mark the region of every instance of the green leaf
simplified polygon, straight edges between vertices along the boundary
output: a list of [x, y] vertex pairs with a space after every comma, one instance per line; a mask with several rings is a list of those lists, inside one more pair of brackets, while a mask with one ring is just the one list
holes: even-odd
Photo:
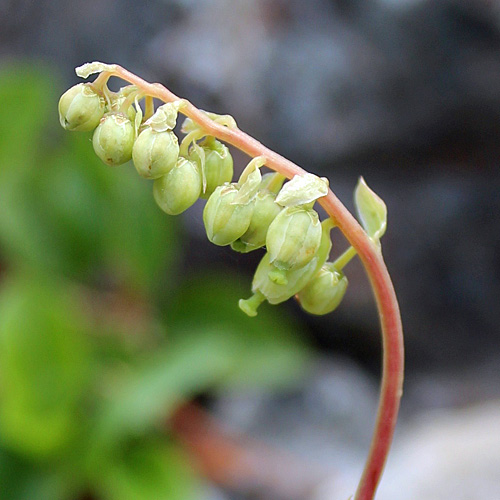
[[368, 235], [375, 240], [379, 240], [386, 231], [387, 223], [387, 209], [385, 204], [381, 198], [373, 191], [367, 185], [363, 177], [360, 177], [354, 193], [354, 201], [361, 223]]
[[109, 399], [104, 402], [98, 419], [97, 432], [99, 441], [111, 443], [128, 436], [141, 434], [172, 413], [180, 402], [212, 386], [231, 369], [235, 361], [233, 355], [233, 346], [224, 341], [225, 336], [213, 331], [202, 337], [190, 335], [188, 330], [183, 336], [168, 344], [154, 356], [132, 368], [130, 372], [115, 382], [115, 386], [111, 388]]
[[[34, 168], [33, 160], [39, 151], [39, 141], [52, 105], [56, 108], [57, 104], [53, 89], [53, 85], [49, 78], [48, 73], [35, 65], [18, 65], [5, 66], [0, 72], [0, 101], [2, 105], [2, 113], [0, 119], [0, 184], [4, 174], [9, 172], [18, 176], [23, 174], [19, 169]], [[51, 117], [56, 120], [56, 115], [52, 112]]]
[[2, 500], [62, 500], [75, 497], [74, 484], [74, 478], [66, 477], [57, 470], [52, 467], [36, 466], [30, 461], [21, 458], [0, 448], [0, 488]]
[[246, 284], [239, 277], [220, 273], [207, 273], [187, 281], [166, 306], [166, 316], [170, 324], [169, 337], [176, 341], [181, 338], [189, 331], [200, 341], [214, 331], [218, 332], [219, 342], [225, 343], [232, 351], [233, 367], [224, 379], [219, 382], [218, 387], [275, 389], [285, 387], [301, 377], [310, 357], [310, 350], [304, 342], [289, 317], [275, 308], [262, 306], [257, 317], [249, 319], [238, 307], [238, 298], [247, 295], [250, 282]]
[[120, 455], [113, 457], [102, 464], [96, 463], [94, 486], [99, 498], [107, 500], [194, 500], [199, 497], [197, 493], [195, 474], [189, 465], [187, 457], [176, 446], [164, 440], [149, 441], [143, 442], [137, 442], [127, 449]]
[[4, 282], [0, 295], [0, 390], [1, 397], [0, 414], [0, 437], [5, 444], [23, 454], [39, 457], [57, 453], [70, 442], [78, 431], [77, 409], [89, 376], [89, 350], [83, 329], [85, 322], [67, 289], [57, 287], [52, 283], [33, 275], [29, 277], [11, 278]]
[[0, 196], [2, 203], [0, 214], [0, 246], [10, 261], [24, 265], [28, 264], [36, 269], [60, 273], [86, 282], [103, 272], [132, 289], [150, 290], [160, 286], [158, 279], [177, 256], [176, 233], [177, 221], [166, 217], [155, 204], [148, 184], [137, 177], [132, 168], [112, 169], [102, 165], [95, 155], [85, 134], [66, 134], [60, 147], [49, 156], [30, 163], [30, 169], [24, 169], [16, 176], [0, 178]]

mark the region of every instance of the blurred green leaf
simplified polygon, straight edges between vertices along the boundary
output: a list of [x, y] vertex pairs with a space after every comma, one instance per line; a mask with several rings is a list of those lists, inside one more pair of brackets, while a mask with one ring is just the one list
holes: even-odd
[[186, 330], [184, 336], [172, 343], [168, 342], [164, 349], [137, 366], [131, 368], [130, 372], [121, 378], [110, 391], [109, 399], [105, 402], [97, 424], [98, 439], [106, 444], [115, 442], [124, 437], [141, 434], [163, 419], [167, 418], [179, 403], [210, 387], [231, 369], [235, 361], [234, 346], [226, 341], [225, 336], [213, 331], [207, 333], [203, 336], [197, 336]]
[[302, 374], [310, 357], [310, 351], [300, 337], [290, 318], [281, 313], [275, 308], [260, 307], [258, 317], [250, 318], [241, 312], [237, 305], [238, 298], [247, 295], [250, 291], [235, 278], [222, 273], [210, 273], [196, 277], [184, 283], [168, 306], [166, 316], [170, 325], [170, 337], [174, 339], [184, 336], [186, 331], [196, 331], [201, 339], [207, 332], [217, 331], [221, 342], [226, 342], [233, 346], [234, 368], [221, 384], [235, 388], [264, 387], [275, 389], [287, 385]]
[[54, 94], [48, 71], [39, 68], [34, 64], [17, 64], [5, 67], [0, 72], [0, 101], [2, 105], [2, 112], [0, 118], [0, 181], [6, 172], [15, 172], [22, 175], [21, 169], [34, 168], [33, 160], [38, 150], [40, 137], [45, 125], [45, 118], [50, 112], [53, 117], [54, 113], [50, 108]]
[[122, 455], [102, 464], [98, 471], [98, 475], [95, 480], [95, 485], [99, 498], [106, 500], [191, 500], [197, 499], [195, 475], [188, 465], [187, 458], [172, 444], [163, 440], [149, 441], [137, 443], [130, 449], [126, 450]]
[[63, 500], [71, 497], [69, 492], [73, 492], [72, 482], [69, 478], [62, 475], [55, 469], [48, 467], [35, 467], [34, 464], [10, 453], [5, 452], [0, 447], [0, 491], [2, 500]]
[[68, 290], [59, 288], [37, 276], [9, 278], [3, 284], [0, 295], [0, 435], [3, 442], [11, 448], [36, 457], [57, 452], [68, 443], [78, 430], [76, 408], [88, 379], [90, 365], [89, 349], [84, 332], [85, 322]]

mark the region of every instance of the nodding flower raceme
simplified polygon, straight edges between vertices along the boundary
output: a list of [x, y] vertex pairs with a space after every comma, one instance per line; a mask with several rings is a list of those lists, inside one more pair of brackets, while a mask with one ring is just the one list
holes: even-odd
[[[338, 307], [346, 291], [348, 282], [342, 269], [355, 254], [352, 247], [334, 262], [327, 262], [332, 246], [330, 234], [336, 223], [329, 218], [321, 222], [314, 206], [316, 201], [328, 193], [328, 180], [309, 173], [296, 175], [286, 183], [283, 175], [275, 172], [262, 175], [260, 169], [266, 165], [266, 157], [256, 157], [250, 160], [237, 182], [233, 182], [233, 159], [228, 147], [191, 118], [186, 118], [180, 129], [184, 136], [180, 143], [175, 131], [178, 116], [186, 105], [185, 100], [167, 102], [154, 109], [152, 97], [134, 85], [128, 85], [115, 92], [108, 90], [107, 81], [112, 74], [114, 66], [101, 63], [91, 63], [76, 69], [80, 76], [87, 77], [93, 73], [101, 73], [94, 82], [75, 85], [63, 94], [59, 103], [60, 124], [68, 131], [94, 131], [93, 146], [98, 157], [107, 165], [120, 165], [131, 160], [140, 176], [153, 181], [153, 196], [160, 208], [169, 215], [177, 215], [188, 209], [200, 198], [207, 199], [203, 212], [203, 220], [208, 239], [218, 246], [230, 245], [234, 251], [245, 253], [265, 247], [265, 252], [256, 270], [252, 285], [253, 296], [239, 302], [240, 308], [251, 317], [257, 314], [257, 308], [264, 300], [275, 305], [295, 296], [304, 310], [313, 314], [326, 314]], [[361, 178], [355, 193], [355, 201], [363, 226], [377, 244], [386, 227], [386, 207]], [[236, 128], [236, 123], [231, 116], [204, 112], [208, 118], [225, 127]], [[139, 103], [145, 99], [144, 111]]]
[[[355, 496], [355, 500], [373, 500], [394, 432], [402, 391], [403, 369], [403, 342], [401, 321], [396, 296], [381, 254], [380, 239], [387, 228], [387, 208], [361, 177], [354, 191], [354, 201], [360, 225], [329, 189], [327, 179], [308, 173], [241, 131], [232, 117], [200, 110], [186, 100], [179, 98], [161, 85], [147, 82], [118, 65], [92, 62], [76, 68], [77, 75], [83, 78], [98, 74], [93, 82], [76, 85], [63, 94], [59, 103], [60, 123], [65, 130], [88, 132], [94, 130], [93, 143], [96, 154], [108, 165], [120, 165], [132, 159], [139, 175], [153, 181], [153, 196], [161, 209], [171, 215], [182, 213], [200, 198], [208, 199], [202, 215], [208, 239], [218, 245], [230, 245], [233, 250], [244, 253], [262, 248], [264, 253], [254, 275], [251, 298], [239, 300], [239, 308], [250, 316], [255, 316], [261, 303], [279, 304], [294, 296], [305, 311], [314, 314], [326, 314], [336, 309], [345, 295], [348, 283], [344, 268], [359, 251], [376, 297], [384, 343], [383, 376], [378, 414], [370, 452]], [[227, 145], [233, 146], [252, 157], [237, 181], [233, 181], [233, 160]], [[330, 261], [332, 247], [331, 233], [338, 223], [340, 233], [355, 244]], [[130, 83], [114, 93], [106, 86], [110, 77], [117, 77]], [[175, 130], [179, 113], [186, 116], [179, 130], [184, 136], [179, 144]], [[329, 216], [321, 220], [314, 207], [318, 200]], [[259, 169], [267, 167], [276, 173], [262, 175]], [[164, 103], [155, 109], [155, 99]]]

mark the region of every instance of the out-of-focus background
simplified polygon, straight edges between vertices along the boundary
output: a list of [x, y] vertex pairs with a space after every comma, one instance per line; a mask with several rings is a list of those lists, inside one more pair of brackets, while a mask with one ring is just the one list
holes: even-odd
[[[167, 217], [154, 204], [150, 184], [137, 176], [131, 164], [112, 169], [100, 163], [93, 152], [89, 134], [64, 132], [58, 124], [57, 100], [77, 80], [73, 67], [92, 60], [119, 63], [149, 80], [161, 82], [203, 109], [232, 114], [241, 128], [311, 172], [328, 177], [332, 188], [351, 210], [354, 185], [361, 174], [388, 205], [389, 221], [382, 248], [400, 300], [406, 339], [406, 387], [394, 446], [377, 499], [394, 500], [500, 498], [500, 223], [500, 2], [496, 0], [189, 0], [0, 0], [0, 499], [5, 500], [324, 500], [347, 498], [354, 490], [369, 444], [376, 410], [381, 351], [377, 317], [369, 286], [357, 261], [346, 268], [351, 287], [338, 311], [323, 317], [308, 316], [292, 301], [276, 307], [262, 306], [257, 319], [246, 318], [237, 307], [237, 299], [249, 295], [252, 275], [262, 253], [243, 255], [207, 243], [201, 219], [202, 201], [179, 217]], [[333, 245], [338, 253], [346, 246], [337, 234]], [[247, 159], [235, 153], [237, 174]]]

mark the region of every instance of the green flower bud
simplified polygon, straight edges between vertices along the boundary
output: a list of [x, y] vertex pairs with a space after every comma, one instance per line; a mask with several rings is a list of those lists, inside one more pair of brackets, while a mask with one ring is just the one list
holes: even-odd
[[275, 218], [281, 211], [281, 207], [275, 203], [276, 195], [264, 189], [258, 193], [255, 199], [255, 204], [250, 224], [246, 232], [237, 240], [231, 244], [232, 249], [242, 253], [246, 253], [259, 248], [265, 245], [267, 232], [270, 225]]
[[176, 166], [179, 155], [179, 150], [178, 139], [172, 131], [156, 132], [152, 128], [148, 127], [140, 133], [133, 146], [132, 155], [133, 160], [136, 170], [142, 177], [150, 179], [156, 179], [167, 174]]
[[277, 304], [287, 300], [301, 290], [317, 272], [318, 264], [316, 257], [303, 267], [285, 271], [282, 271], [284, 279], [280, 281], [273, 279], [273, 273], [276, 269], [270, 261], [270, 254], [266, 253], [259, 264], [255, 273], [252, 285], [252, 290], [261, 292], [270, 304]]
[[348, 283], [347, 276], [328, 265], [324, 265], [320, 270], [302, 290], [298, 293], [297, 298], [302, 308], [309, 313], [317, 315], [321, 315], [329, 313], [336, 309], [344, 297]]
[[134, 123], [136, 115], [136, 111], [134, 105], [131, 105], [125, 110], [120, 111], [122, 105], [126, 98], [124, 97], [119, 97], [119, 98], [112, 102], [112, 105], [110, 111], [112, 113], [119, 113], [123, 114], [125, 112], [128, 119], [133, 123]]
[[239, 306], [244, 312], [250, 316], [255, 316], [257, 313], [257, 308], [265, 299], [271, 304], [277, 304], [287, 300], [304, 288], [311, 279], [317, 273], [328, 257], [331, 249], [330, 231], [333, 226], [330, 219], [326, 219], [321, 225], [321, 241], [319, 249], [309, 263], [302, 267], [285, 271], [282, 271], [284, 279], [281, 283], [271, 279], [271, 275], [276, 270], [275, 266], [270, 262], [270, 254], [266, 253], [257, 267], [252, 284], [252, 289], [253, 295], [248, 299], [239, 301]]
[[199, 197], [202, 187], [202, 183], [201, 174], [199, 168], [195, 163], [190, 161], [183, 157], [179, 157], [176, 166], [165, 175], [155, 180], [153, 186], [153, 191], [154, 199], [163, 211], [170, 215], [176, 215], [181, 213], [193, 205]]
[[97, 127], [105, 111], [105, 100], [88, 84], [81, 83], [72, 87], [61, 96], [58, 107], [60, 122], [63, 128], [70, 131], [91, 131]]
[[[208, 199], [218, 186], [231, 181], [233, 177], [233, 160], [228, 148], [222, 143], [212, 137], [208, 137], [198, 145], [203, 149], [205, 156], [204, 168], [205, 182], [206, 182], [205, 189], [201, 196], [203, 198]], [[189, 157], [192, 161], [196, 161], [201, 167], [201, 161], [200, 156], [196, 148], [190, 148]]]
[[285, 208], [278, 214], [269, 227], [266, 239], [266, 246], [270, 256], [270, 261], [277, 269], [282, 270], [296, 269], [302, 267], [312, 260], [319, 248], [321, 239], [321, 227], [318, 215], [313, 209], [305, 206], [295, 206]]
[[133, 85], [128, 85], [121, 88], [118, 93], [110, 93], [109, 98], [108, 112], [113, 113], [125, 113], [132, 123], [134, 123], [136, 115], [136, 110], [132, 102], [126, 109], [122, 109], [122, 107], [129, 96], [133, 93], [137, 91], [137, 87]]
[[240, 189], [234, 184], [226, 184], [217, 187], [209, 199], [205, 206], [203, 214], [203, 219], [207, 234], [208, 239], [213, 243], [217, 245], [222, 246], [230, 244], [242, 236], [248, 229], [252, 216], [254, 205], [254, 200], [244, 203], [234, 202]]
[[124, 163], [131, 159], [132, 155], [132, 150], [135, 138], [135, 134], [134, 127], [130, 120], [123, 114], [107, 114], [101, 121], [94, 133], [93, 138], [93, 144], [94, 150], [99, 158], [105, 163], [112, 166], [116, 166]]

